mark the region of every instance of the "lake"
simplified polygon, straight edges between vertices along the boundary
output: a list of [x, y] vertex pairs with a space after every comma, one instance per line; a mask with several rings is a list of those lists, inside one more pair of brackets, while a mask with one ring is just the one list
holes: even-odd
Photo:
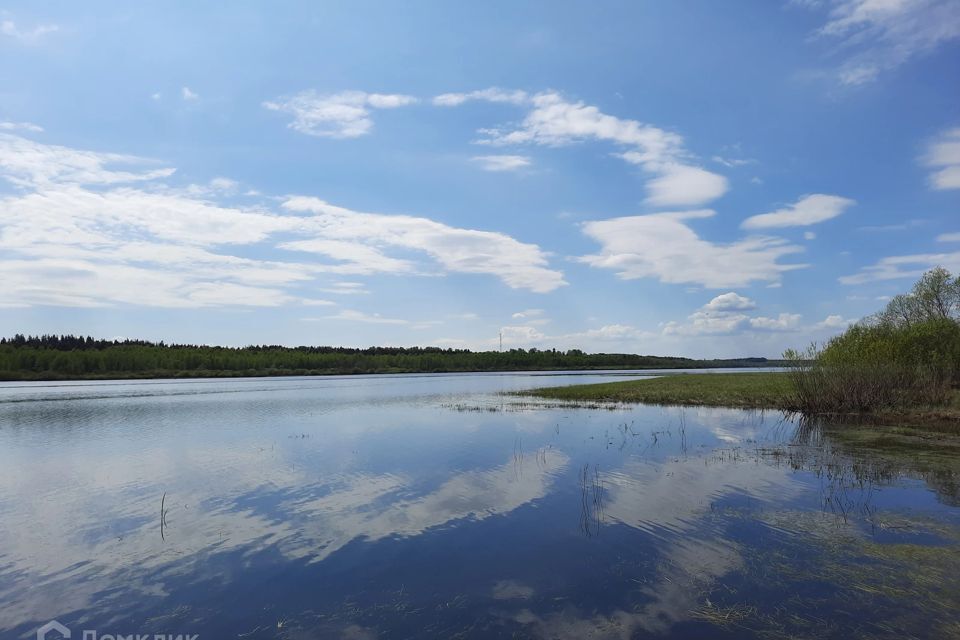
[[104, 635], [161, 634], [222, 638], [615, 638], [960, 637], [960, 463], [956, 451], [931, 439], [844, 426], [800, 423], [776, 412], [645, 406], [577, 407], [500, 394], [527, 388], [623, 379], [624, 371], [597, 375], [477, 374], [71, 383], [0, 383], [0, 638], [34, 638], [39, 626], [56, 619], [80, 638], [84, 630]]

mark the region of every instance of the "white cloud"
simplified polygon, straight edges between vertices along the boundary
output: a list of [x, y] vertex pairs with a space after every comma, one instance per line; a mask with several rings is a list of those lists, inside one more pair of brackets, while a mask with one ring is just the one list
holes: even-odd
[[44, 128], [29, 122], [22, 122], [0, 121], [0, 130], [9, 131], [14, 131], [19, 130], [31, 132], [43, 132]]
[[[504, 326], [500, 328], [504, 346], [528, 348], [534, 346], [548, 347], [552, 346], [561, 349], [589, 347], [591, 343], [609, 346], [609, 343], [617, 343], [627, 350], [637, 350], [635, 340], [653, 336], [653, 334], [629, 325], [621, 324], [612, 324], [577, 332], [553, 335], [546, 334], [534, 324], [529, 323], [521, 325]], [[479, 348], [489, 348], [498, 346], [499, 336], [479, 344]]]
[[95, 192], [78, 185], [43, 185], [36, 192], [0, 198], [0, 248], [6, 256], [0, 265], [5, 280], [0, 304], [31, 305], [101, 306], [117, 303], [169, 307], [218, 306], [222, 304], [268, 306], [299, 302], [299, 296], [283, 291], [286, 287], [312, 279], [311, 266], [249, 259], [210, 251], [211, 246], [249, 244], [263, 240], [271, 233], [291, 226], [283, 219], [260, 212], [221, 207], [173, 193], [155, 193], [124, 187]]
[[750, 310], [756, 308], [755, 302], [747, 297], [741, 296], [734, 292], [729, 292], [717, 296], [705, 305], [703, 309], [714, 311], [737, 311]]
[[690, 336], [733, 335], [745, 332], [789, 332], [802, 330], [800, 314], [781, 313], [775, 318], [760, 316], [752, 317], [745, 312], [756, 308], [755, 303], [751, 300], [732, 292], [716, 297], [691, 314], [685, 322], [672, 321], [665, 324], [662, 331], [665, 336]]
[[33, 44], [48, 34], [59, 31], [59, 26], [54, 24], [48, 24], [38, 25], [30, 29], [22, 29], [13, 21], [8, 19], [0, 21], [0, 35], [14, 39], [26, 44]]
[[947, 233], [941, 234], [937, 237], [937, 241], [942, 242], [960, 242], [960, 232], [955, 232], [951, 233]]
[[[16, 188], [0, 199], [0, 271], [3, 275], [0, 307], [41, 305], [94, 306], [125, 304], [166, 307], [319, 305], [332, 304], [303, 292], [323, 273], [422, 273], [425, 269], [411, 260], [386, 255], [384, 248], [416, 249], [428, 253], [447, 271], [494, 274], [513, 287], [547, 291], [564, 284], [561, 273], [546, 268], [546, 255], [535, 245], [521, 243], [504, 234], [458, 229], [424, 218], [356, 213], [326, 205], [318, 208], [316, 199], [289, 199], [282, 214], [260, 207], [227, 206], [216, 203], [221, 196], [235, 194], [238, 184], [221, 176], [204, 185], [176, 188], [158, 181], [173, 174], [173, 169], [153, 169], [141, 158], [43, 144], [0, 133], [0, 176]], [[334, 261], [292, 260], [282, 253], [274, 261], [242, 257], [246, 247], [278, 242], [280, 247], [330, 256]], [[361, 283], [341, 283], [312, 291], [364, 292]], [[315, 215], [301, 215], [312, 208]]]
[[378, 273], [416, 273], [415, 264], [407, 260], [399, 259], [388, 256], [375, 247], [358, 242], [324, 239], [314, 239], [291, 241], [280, 244], [280, 248], [288, 250], [321, 254], [347, 264], [332, 270], [336, 272], [363, 275], [368, 275]]
[[954, 0], [831, 0], [827, 22], [815, 33], [819, 38], [838, 43], [838, 51], [843, 58], [837, 71], [838, 80], [845, 85], [859, 85], [874, 81], [880, 74], [897, 68], [914, 58], [929, 54], [949, 42], [960, 38], [960, 5]]
[[920, 254], [887, 257], [870, 266], [862, 268], [859, 273], [841, 277], [838, 281], [843, 284], [852, 285], [876, 281], [881, 281], [905, 278], [917, 278], [926, 271], [937, 266], [941, 266], [953, 272], [960, 272], [960, 251], [955, 252]]
[[267, 109], [292, 114], [294, 119], [288, 126], [298, 132], [314, 136], [336, 138], [352, 138], [369, 134], [374, 127], [370, 109], [391, 109], [414, 104], [418, 100], [411, 96], [399, 94], [381, 94], [358, 91], [348, 91], [332, 94], [320, 94], [314, 91], [305, 91], [294, 95], [264, 102], [263, 106]]
[[528, 93], [519, 90], [509, 91], [494, 87], [486, 89], [463, 93], [449, 93], [438, 95], [431, 100], [435, 106], [451, 107], [461, 105], [469, 101], [483, 101], [497, 103], [506, 103], [518, 105], [526, 103], [529, 99]]
[[840, 315], [829, 315], [822, 321], [814, 325], [819, 329], [829, 329], [831, 330], [844, 329], [848, 326], [855, 323], [856, 319], [846, 319]]
[[377, 313], [371, 314], [354, 310], [344, 309], [337, 314], [323, 317], [324, 320], [343, 320], [353, 322], [358, 322], [372, 324], [381, 324], [404, 325], [410, 324], [410, 321], [403, 319], [384, 317]]
[[640, 166], [652, 178], [647, 186], [649, 203], [657, 205], [699, 205], [722, 196], [729, 189], [726, 178], [694, 165], [680, 135], [631, 119], [622, 119], [602, 112], [595, 106], [569, 101], [556, 91], [530, 95], [520, 92], [505, 92], [499, 89], [489, 89], [468, 94], [445, 94], [434, 99], [435, 104], [454, 106], [469, 100], [484, 100], [517, 104], [527, 107], [528, 111], [519, 127], [481, 129], [482, 138], [480, 143], [498, 146], [526, 144], [558, 146], [589, 141], [608, 142], [626, 150], [615, 154], [629, 163]]
[[372, 107], [378, 109], [391, 109], [410, 105], [416, 103], [418, 100], [412, 96], [399, 94], [381, 94], [373, 93], [367, 94], [366, 101]]
[[[154, 163], [144, 159], [122, 154], [91, 152], [54, 145], [42, 144], [14, 135], [0, 133], [0, 176], [21, 188], [52, 183], [112, 184], [145, 181], [168, 177], [174, 173], [174, 169], [167, 168], [145, 171], [141, 167]], [[117, 165], [125, 165], [127, 170], [119, 170], [108, 168]]]
[[945, 190], [960, 189], [960, 127], [944, 131], [930, 144], [924, 160], [926, 165], [937, 169], [929, 178], [931, 187], [937, 190]]
[[181, 90], [181, 96], [184, 101], [195, 101], [199, 100], [199, 95], [188, 87], [184, 85]]
[[367, 313], [363, 311], [358, 311], [354, 309], [345, 309], [338, 313], [320, 318], [301, 318], [306, 322], [315, 322], [325, 320], [343, 320], [349, 322], [359, 322], [365, 324], [381, 324], [400, 325], [414, 329], [429, 329], [444, 323], [440, 320], [426, 320], [414, 321], [401, 318], [391, 318], [383, 316], [378, 313]]
[[190, 195], [199, 196], [234, 195], [238, 190], [240, 185], [237, 181], [223, 177], [218, 177], [211, 179], [207, 184], [191, 184], [185, 189]]
[[804, 239], [809, 241], [812, 240], [816, 239], [816, 233], [811, 231], [805, 231], [803, 235]]
[[931, 183], [935, 189], [940, 190], [960, 189], [960, 165], [953, 165], [939, 170], [931, 176]]
[[328, 243], [334, 241], [341, 244], [320, 244], [322, 252], [343, 251], [338, 258], [362, 265], [350, 251], [360, 252], [362, 246], [373, 247], [376, 253], [380, 247], [389, 246], [426, 252], [446, 270], [452, 272], [495, 275], [512, 288], [528, 289], [537, 292], [548, 292], [566, 284], [561, 273], [547, 268], [547, 256], [537, 245], [522, 243], [503, 233], [457, 228], [422, 217], [358, 212], [335, 206], [317, 198], [305, 197], [291, 197], [282, 206], [289, 211], [315, 213], [311, 218], [300, 218], [306, 232], [314, 231], [322, 237], [316, 241], [306, 240], [286, 247], [309, 250], [312, 242]]
[[519, 326], [507, 326], [501, 327], [500, 332], [504, 346], [528, 346], [541, 343], [549, 337], [534, 326], [526, 325]]
[[494, 155], [476, 156], [472, 158], [473, 161], [478, 162], [483, 170], [493, 172], [514, 171], [528, 167], [531, 165], [530, 157], [518, 155], [504, 155]]
[[754, 164], [757, 162], [753, 159], [737, 158], [732, 158], [716, 155], [711, 158], [711, 160], [724, 166], [732, 168]]
[[727, 191], [728, 183], [726, 178], [698, 167], [671, 163], [663, 166], [659, 176], [648, 181], [646, 185], [649, 193], [647, 203], [657, 206], [674, 206], [697, 205], [717, 199]]
[[334, 282], [326, 288], [319, 289], [319, 291], [340, 295], [365, 295], [370, 293], [365, 287], [364, 283], [358, 282]]
[[790, 331], [799, 328], [802, 316], [799, 314], [781, 313], [776, 318], [760, 317], [751, 318], [749, 321], [750, 327], [757, 330], [770, 331]]
[[542, 316], [546, 312], [542, 309], [528, 309], [523, 311], [512, 314], [512, 319], [520, 319], [537, 318]]
[[657, 338], [659, 334], [625, 324], [610, 324], [577, 332], [550, 334], [546, 333], [534, 323], [527, 322], [523, 324], [503, 326], [492, 332], [489, 338], [470, 340], [459, 338], [436, 338], [431, 343], [451, 347], [485, 350], [498, 348], [501, 334], [504, 348], [532, 348], [583, 349], [588, 351], [623, 352], [637, 353], [644, 349], [640, 342]]
[[23, 195], [3, 199], [0, 217], [5, 223], [2, 233], [3, 238], [19, 242], [55, 241], [64, 245], [90, 246], [109, 243], [118, 236], [135, 238], [143, 232], [159, 240], [198, 246], [233, 244], [249, 244], [265, 240], [271, 233], [292, 229], [297, 220], [260, 211], [219, 206], [172, 192], [160, 193], [120, 186], [103, 192], [67, 184]]
[[853, 200], [835, 195], [813, 194], [804, 196], [796, 203], [770, 213], [756, 215], [748, 218], [742, 223], [741, 227], [747, 229], [777, 228], [799, 226], [808, 226], [831, 219], [840, 215], [849, 207], [856, 203]]
[[730, 335], [739, 332], [749, 325], [750, 318], [746, 314], [736, 313], [711, 313], [707, 311], [701, 310], [689, 315], [687, 324], [673, 321], [666, 323], [663, 329], [664, 335], [684, 335], [688, 336], [701, 335]]
[[700, 238], [684, 221], [713, 216], [711, 209], [676, 213], [660, 213], [590, 222], [583, 225], [583, 232], [601, 244], [601, 253], [577, 259], [591, 266], [615, 270], [620, 278], [628, 280], [654, 276], [664, 283], [695, 284], [710, 288], [743, 286], [755, 281], [778, 282], [783, 272], [806, 267], [802, 264], [781, 264], [778, 259], [804, 250], [781, 238], [762, 236], [750, 236], [729, 244], [716, 244]]

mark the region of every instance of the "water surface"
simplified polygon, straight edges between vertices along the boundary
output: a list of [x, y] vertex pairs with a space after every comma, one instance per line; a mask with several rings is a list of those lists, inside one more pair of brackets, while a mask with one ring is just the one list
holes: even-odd
[[932, 435], [903, 448], [896, 432], [879, 440], [861, 429], [796, 424], [778, 413], [643, 406], [596, 409], [535, 402], [500, 392], [547, 385], [621, 379], [624, 372], [599, 375], [495, 374], [74, 383], [7, 383], [0, 392], [0, 637], [29, 638], [50, 619], [99, 634], [199, 634], [200, 638], [541, 637], [545, 638], [862, 637], [947, 637], [960, 634], [960, 471], [955, 450]]

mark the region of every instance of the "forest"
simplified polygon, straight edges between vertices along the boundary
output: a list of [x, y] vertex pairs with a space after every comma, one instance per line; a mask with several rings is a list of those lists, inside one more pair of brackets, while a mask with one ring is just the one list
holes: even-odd
[[779, 366], [783, 362], [759, 358], [711, 360], [627, 354], [588, 353], [575, 349], [566, 351], [530, 349], [479, 352], [462, 349], [446, 349], [434, 347], [372, 347], [363, 349], [326, 346], [287, 347], [276, 345], [233, 347], [157, 343], [141, 340], [106, 340], [85, 336], [62, 335], [18, 336], [0, 339], [0, 380], [106, 379], [127, 378], [270, 376], [392, 373], [486, 372], [499, 371], [690, 368]]

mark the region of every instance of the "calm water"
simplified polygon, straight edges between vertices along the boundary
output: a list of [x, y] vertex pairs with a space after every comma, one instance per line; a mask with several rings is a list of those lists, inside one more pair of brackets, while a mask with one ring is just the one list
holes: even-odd
[[69, 384], [7, 384], [0, 388], [0, 638], [35, 637], [36, 628], [54, 618], [80, 634], [199, 634], [200, 638], [539, 637], [549, 638], [712, 637], [960, 637], [960, 464], [937, 443], [900, 450], [895, 443], [794, 424], [779, 414], [640, 406], [607, 410], [548, 405], [498, 395], [501, 391], [622, 377], [512, 374]]

